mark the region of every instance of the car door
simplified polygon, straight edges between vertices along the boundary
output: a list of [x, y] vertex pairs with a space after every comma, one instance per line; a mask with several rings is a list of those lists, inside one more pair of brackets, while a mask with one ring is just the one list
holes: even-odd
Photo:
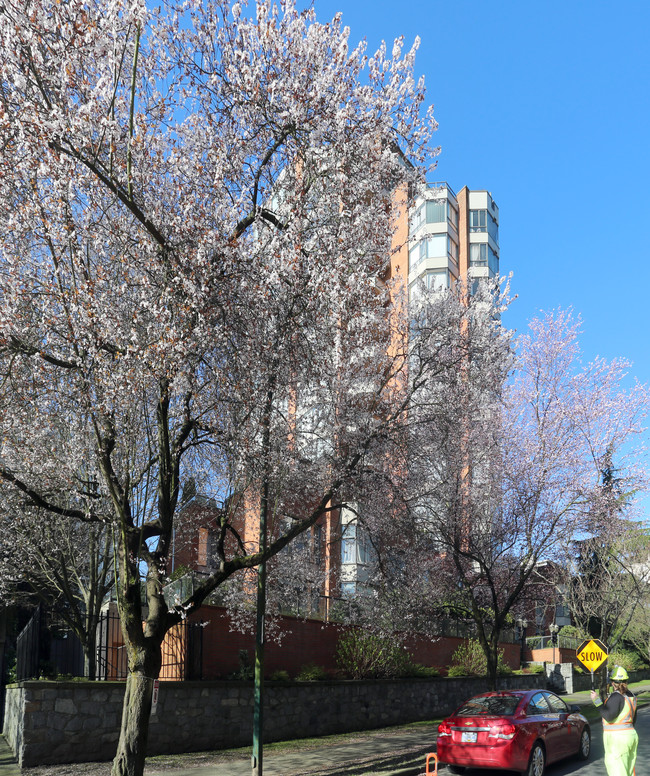
[[550, 708], [552, 712], [557, 714], [561, 731], [558, 740], [559, 751], [563, 757], [575, 753], [578, 749], [581, 726], [577, 719], [572, 718], [567, 704], [559, 697], [552, 692], [545, 693]]
[[559, 715], [552, 713], [545, 693], [541, 691], [532, 695], [526, 710], [527, 726], [532, 737], [531, 745], [536, 738], [541, 738], [544, 742], [546, 753], [546, 759], [549, 763], [559, 759], [562, 755], [558, 754], [559, 738]]
[[546, 717], [548, 724], [546, 730], [546, 738], [547, 762], [555, 761], [566, 756], [568, 752], [568, 741], [566, 720], [568, 714], [568, 710], [558, 697], [553, 694], [548, 692], [544, 692], [544, 698], [548, 706], [549, 711]]

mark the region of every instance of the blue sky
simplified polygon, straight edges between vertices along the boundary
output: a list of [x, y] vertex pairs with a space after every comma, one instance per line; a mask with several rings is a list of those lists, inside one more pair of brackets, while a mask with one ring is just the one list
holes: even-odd
[[650, 382], [646, 327], [650, 273], [649, 209], [650, 203], [650, 4], [638, 1], [567, 0], [523, 1], [448, 0], [444, 2], [412, 0], [314, 0], [318, 19], [324, 21], [340, 10], [355, 42], [365, 37], [371, 50], [401, 34], [409, 45], [417, 34], [421, 39], [417, 71], [425, 76], [429, 101], [433, 103], [438, 124], [437, 141], [442, 147], [436, 178], [447, 181], [457, 191], [463, 186], [489, 189], [500, 209], [501, 272], [513, 272], [512, 289], [518, 296], [504, 322], [520, 330], [539, 310], [570, 306], [583, 317], [584, 358], [624, 356], [634, 362], [632, 372], [644, 382]]

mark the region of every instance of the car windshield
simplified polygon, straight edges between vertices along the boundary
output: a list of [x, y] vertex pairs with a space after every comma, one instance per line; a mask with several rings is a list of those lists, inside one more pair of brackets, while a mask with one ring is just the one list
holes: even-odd
[[519, 696], [507, 695], [509, 696], [496, 696], [476, 697], [471, 699], [465, 703], [457, 710], [456, 715], [461, 716], [508, 716], [513, 715], [521, 699]]

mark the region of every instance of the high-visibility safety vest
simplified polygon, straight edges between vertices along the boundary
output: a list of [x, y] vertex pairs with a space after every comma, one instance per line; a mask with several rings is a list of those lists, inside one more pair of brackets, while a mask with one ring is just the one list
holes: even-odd
[[624, 705], [617, 718], [611, 722], [603, 719], [603, 728], [604, 732], [611, 732], [634, 729], [633, 726], [634, 715], [637, 707], [637, 701], [636, 697], [632, 696], [623, 695]]

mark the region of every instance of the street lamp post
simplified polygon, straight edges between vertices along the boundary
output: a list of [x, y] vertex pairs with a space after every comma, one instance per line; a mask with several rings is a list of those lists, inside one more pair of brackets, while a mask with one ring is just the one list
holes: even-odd
[[520, 639], [521, 643], [520, 660], [520, 668], [524, 668], [524, 655], [526, 644], [526, 631], [528, 624], [527, 620], [522, 618], [517, 620], [516, 623], [520, 629]]
[[559, 626], [555, 623], [551, 623], [549, 627], [551, 634], [551, 640], [553, 647], [553, 662], [556, 663], [556, 659], [555, 650], [558, 643], [558, 636]]

